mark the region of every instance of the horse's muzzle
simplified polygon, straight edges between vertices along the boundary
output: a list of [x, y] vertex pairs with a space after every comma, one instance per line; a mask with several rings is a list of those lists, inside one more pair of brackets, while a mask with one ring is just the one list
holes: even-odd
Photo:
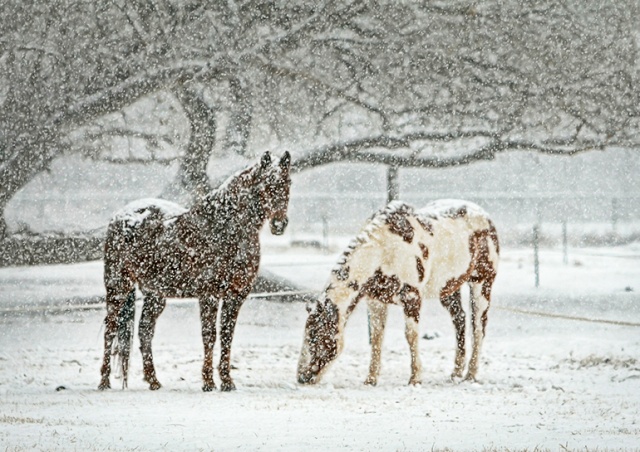
[[299, 373], [298, 376], [298, 383], [308, 385], [315, 384], [316, 380], [314, 376], [310, 373]]
[[282, 235], [285, 231], [286, 228], [288, 224], [288, 219], [286, 216], [282, 219], [272, 219], [270, 223], [270, 229], [272, 234], [275, 235]]

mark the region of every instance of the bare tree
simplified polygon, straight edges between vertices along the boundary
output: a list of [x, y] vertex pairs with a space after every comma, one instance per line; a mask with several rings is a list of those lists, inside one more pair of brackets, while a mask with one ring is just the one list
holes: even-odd
[[[317, 2], [302, 0], [290, 2], [227, 1], [206, 3], [186, 0], [82, 1], [40, 2], [36, 0], [4, 0], [0, 12], [0, 212], [15, 193], [76, 140], [89, 140], [91, 135], [76, 136], [79, 129], [93, 125], [141, 99], [162, 92], [174, 95], [191, 125], [190, 140], [182, 151], [184, 183], [194, 188], [207, 186], [204, 172], [215, 138], [216, 110], [228, 116], [224, 145], [234, 152], [250, 155], [269, 142], [292, 148], [297, 170], [342, 160], [377, 162], [394, 166], [439, 167], [472, 163], [506, 151], [531, 150], [555, 155], [620, 147], [635, 149], [639, 145], [638, 28], [639, 7], [634, 0], [598, 4], [576, 0], [519, 2], [515, 0], [476, 3], [467, 1], [402, 2], [353, 0]], [[221, 86], [228, 90], [222, 105], [208, 104], [203, 93]]]
[[[353, 98], [358, 102], [346, 100], [340, 108], [357, 108], [371, 119], [372, 128], [346, 140], [331, 141], [310, 151], [296, 163], [301, 167], [343, 160], [362, 160], [399, 166], [442, 167], [493, 158], [499, 151], [530, 150], [553, 154], [573, 154], [587, 150], [638, 146], [639, 104], [637, 38], [626, 8], [620, 5], [602, 8], [580, 2], [534, 2], [529, 6], [515, 2], [485, 3], [482, 9], [463, 2], [449, 2], [444, 6], [411, 4], [391, 10], [381, 9], [362, 25], [359, 34], [348, 40], [333, 40], [332, 47], [344, 46], [345, 51], [357, 56], [349, 59], [354, 76], [341, 92], [342, 99]], [[301, 77], [300, 71], [291, 71], [291, 77]], [[336, 79], [330, 86], [340, 86]]]

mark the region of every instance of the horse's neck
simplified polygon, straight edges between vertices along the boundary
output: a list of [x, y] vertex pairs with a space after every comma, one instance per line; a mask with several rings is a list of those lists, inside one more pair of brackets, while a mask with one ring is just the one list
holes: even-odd
[[373, 218], [351, 242], [345, 250], [332, 271], [329, 284], [325, 290], [327, 297], [332, 300], [338, 309], [343, 328], [351, 314], [363, 297], [363, 285], [374, 275], [375, 271], [379, 268], [384, 257], [384, 249], [378, 244], [385, 234], [384, 223], [377, 218]]
[[325, 289], [323, 295], [333, 303], [337, 309], [339, 314], [339, 331], [342, 333], [351, 314], [360, 300], [359, 293], [348, 286], [348, 281], [341, 281], [332, 275], [331, 281]]
[[235, 191], [221, 191], [212, 194], [196, 203], [190, 210], [181, 216], [179, 226], [183, 233], [189, 236], [198, 237], [210, 241], [213, 234], [217, 237], [236, 236], [235, 240], [244, 237], [250, 239], [257, 237], [264, 222], [264, 216], [251, 205], [248, 193]]

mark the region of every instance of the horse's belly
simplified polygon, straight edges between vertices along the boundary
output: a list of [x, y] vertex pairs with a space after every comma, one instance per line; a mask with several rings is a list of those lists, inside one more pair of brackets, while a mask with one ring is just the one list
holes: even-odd
[[141, 278], [137, 281], [141, 291], [154, 293], [164, 297], [175, 298], [188, 298], [197, 297], [198, 291], [196, 281], [194, 278], [180, 278], [173, 276], [171, 277], [161, 276]]
[[164, 251], [140, 260], [135, 267], [136, 280], [141, 291], [152, 292], [164, 297], [179, 298], [186, 298], [195, 297], [197, 293], [197, 283], [200, 272], [187, 255], [167, 246]]
[[193, 253], [190, 249], [177, 246], [168, 239], [160, 241], [154, 248], [152, 252], [143, 253], [135, 268], [136, 280], [141, 289], [167, 297], [178, 298], [190, 298], [205, 294], [220, 296], [229, 290], [238, 293], [244, 293], [253, 282], [257, 273], [259, 261], [259, 248], [241, 243], [224, 250], [215, 250], [209, 249], [205, 252]]

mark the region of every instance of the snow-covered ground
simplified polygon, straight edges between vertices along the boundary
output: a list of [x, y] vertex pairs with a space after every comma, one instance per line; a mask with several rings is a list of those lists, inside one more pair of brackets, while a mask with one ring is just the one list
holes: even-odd
[[[238, 390], [231, 393], [202, 393], [200, 375], [202, 352], [197, 304], [192, 301], [171, 301], [159, 322], [153, 347], [158, 376], [164, 387], [152, 393], [142, 381], [141, 356], [135, 349], [128, 391], [119, 389], [119, 381], [112, 378], [113, 390], [98, 392], [104, 308], [43, 313], [40, 307], [90, 302], [103, 293], [100, 262], [61, 266], [0, 269], [0, 448], [4, 450], [362, 450], [483, 450], [488, 449], [569, 450], [638, 450], [640, 446], [640, 243], [622, 247], [571, 250], [567, 266], [557, 250], [542, 250], [540, 288], [535, 289], [531, 249], [505, 249], [495, 290], [478, 382], [456, 384], [447, 379], [453, 367], [454, 338], [450, 318], [436, 300], [429, 300], [423, 309], [421, 331], [437, 337], [420, 341], [424, 370], [422, 387], [408, 387], [409, 359], [400, 309], [391, 309], [383, 351], [383, 367], [377, 388], [363, 386], [369, 360], [365, 308], [358, 306], [347, 328], [346, 348], [321, 385], [303, 388], [295, 383], [295, 371], [306, 313], [304, 305], [252, 299], [242, 309], [232, 352], [233, 374]], [[340, 249], [327, 254], [279, 246], [273, 241], [262, 261], [266, 268], [312, 289], [321, 289]], [[606, 323], [564, 318], [559, 316], [611, 321]]]

